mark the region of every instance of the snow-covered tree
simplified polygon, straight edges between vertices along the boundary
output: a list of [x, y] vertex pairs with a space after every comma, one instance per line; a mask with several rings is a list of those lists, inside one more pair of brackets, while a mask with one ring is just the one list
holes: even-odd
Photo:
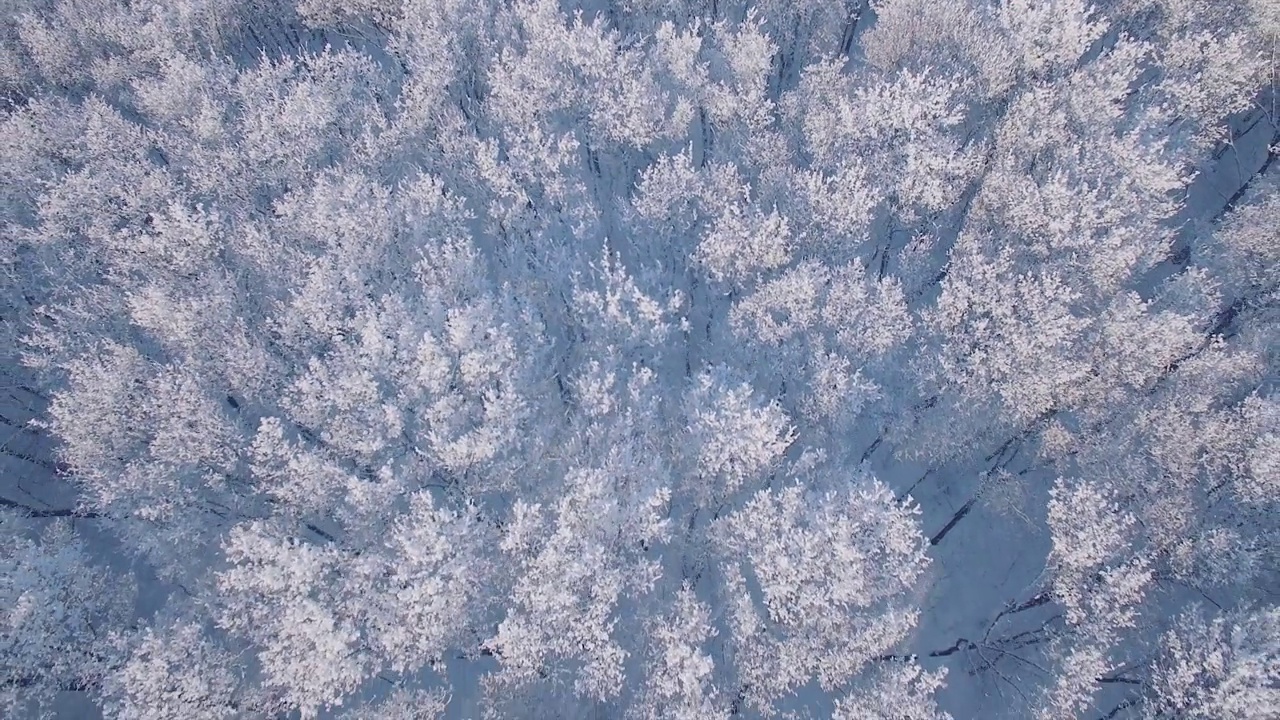
[[112, 717], [913, 717], [1267, 717], [1274, 716], [1280, 421], [1275, 383], [1280, 324], [1275, 86], [1280, 14], [1264, 0], [522, 0], [514, 3], [288, 0], [10, 0], [0, 15], [0, 695], [5, 715], [100, 711]]

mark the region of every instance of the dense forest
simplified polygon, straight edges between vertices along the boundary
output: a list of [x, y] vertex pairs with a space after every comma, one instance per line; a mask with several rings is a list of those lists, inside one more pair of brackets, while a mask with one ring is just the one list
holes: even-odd
[[0, 0], [0, 713], [7, 717], [704, 720], [765, 717], [852, 720], [1277, 720], [1280, 716], [1280, 233], [1278, 0], [457, 0]]

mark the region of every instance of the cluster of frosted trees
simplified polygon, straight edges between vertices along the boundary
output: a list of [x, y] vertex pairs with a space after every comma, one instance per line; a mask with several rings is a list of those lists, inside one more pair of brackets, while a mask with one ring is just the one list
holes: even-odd
[[[6, 0], [0, 16], [0, 351], [9, 392], [0, 417], [0, 709], [16, 717], [100, 712], [114, 718], [808, 718], [941, 720], [950, 717], [1277, 719], [1280, 715], [1280, 199], [1273, 176], [1280, 5], [1266, 0], [718, 0]], [[15, 437], [49, 450], [18, 452]]]

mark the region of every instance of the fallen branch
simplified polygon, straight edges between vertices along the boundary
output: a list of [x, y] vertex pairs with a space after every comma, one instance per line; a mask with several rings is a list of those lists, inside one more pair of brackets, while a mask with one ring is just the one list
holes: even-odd
[[34, 518], [56, 518], [65, 517], [87, 519], [106, 517], [102, 514], [94, 511], [74, 509], [38, 509], [0, 496], [0, 507], [6, 507], [20, 511]]

